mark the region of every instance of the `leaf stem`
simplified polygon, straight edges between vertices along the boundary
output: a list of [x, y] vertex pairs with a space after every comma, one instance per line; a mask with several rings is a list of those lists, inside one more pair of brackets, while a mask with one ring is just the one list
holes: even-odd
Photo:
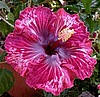
[[5, 61], [1, 62], [0, 63], [1, 64], [7, 64], [7, 62]]
[[92, 48], [96, 54], [99, 54], [93, 46]]
[[10, 23], [5, 19], [1, 16], [0, 17], [0, 18], [10, 26], [13, 28], [15, 28], [13, 27], [15, 26]]

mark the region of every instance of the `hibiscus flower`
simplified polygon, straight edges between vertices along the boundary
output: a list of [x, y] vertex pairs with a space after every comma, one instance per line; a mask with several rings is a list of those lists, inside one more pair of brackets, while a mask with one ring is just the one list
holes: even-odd
[[56, 12], [52, 12], [49, 8], [40, 6], [38, 7], [26, 8], [21, 12], [19, 17], [16, 21], [15, 24], [15, 28], [13, 32], [8, 35], [5, 41], [5, 49], [7, 52], [6, 60], [21, 76], [26, 77], [26, 81], [27, 85], [35, 89], [43, 89], [55, 95], [59, 95], [64, 89], [71, 88], [73, 85], [75, 77], [84, 80], [85, 78], [89, 78], [91, 76], [96, 63], [96, 60], [90, 56], [92, 53], [91, 45], [92, 46], [91, 42], [89, 39], [89, 32], [88, 32], [86, 27], [77, 14], [73, 14], [71, 15], [68, 13], [62, 8], [60, 9]]
[[97, 86], [97, 90], [98, 88], [100, 91], [100, 84], [98, 84]]

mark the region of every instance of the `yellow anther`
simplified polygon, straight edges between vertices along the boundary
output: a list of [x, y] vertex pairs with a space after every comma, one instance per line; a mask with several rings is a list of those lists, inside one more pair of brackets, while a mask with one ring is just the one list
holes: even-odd
[[58, 40], [62, 40], [62, 42], [66, 42], [72, 35], [73, 33], [74, 35], [74, 29], [70, 30], [72, 29], [66, 28], [64, 29], [60, 32], [58, 34]]

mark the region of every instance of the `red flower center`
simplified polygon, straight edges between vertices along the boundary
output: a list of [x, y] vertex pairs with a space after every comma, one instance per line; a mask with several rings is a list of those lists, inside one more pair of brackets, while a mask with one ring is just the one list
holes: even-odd
[[52, 46], [53, 45], [48, 44], [50, 45], [44, 46], [45, 52], [46, 54], [51, 56], [52, 55], [58, 54], [57, 53], [56, 48], [56, 44], [54, 49]]
[[49, 46], [44, 46], [45, 52], [48, 56], [49, 55], [57, 54], [56, 48], [58, 47], [60, 42], [66, 42], [72, 35], [73, 33], [74, 35], [74, 30], [72, 28], [72, 30], [68, 28], [65, 28], [59, 32], [58, 35], [58, 40], [52, 44], [47, 45]]

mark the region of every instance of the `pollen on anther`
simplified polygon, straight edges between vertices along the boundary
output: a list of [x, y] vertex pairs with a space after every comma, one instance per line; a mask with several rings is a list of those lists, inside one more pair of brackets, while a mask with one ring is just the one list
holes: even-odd
[[66, 42], [74, 33], [74, 29], [64, 28], [66, 29], [61, 30], [58, 34], [58, 40], [62, 40], [62, 42]]

